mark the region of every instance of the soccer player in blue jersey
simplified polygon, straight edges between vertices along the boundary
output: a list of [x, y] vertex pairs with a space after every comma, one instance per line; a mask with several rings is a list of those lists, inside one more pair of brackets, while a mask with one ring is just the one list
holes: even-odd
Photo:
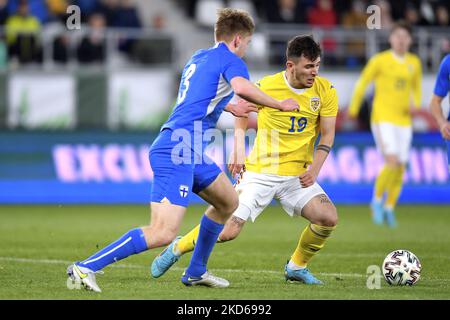
[[430, 107], [431, 112], [438, 124], [442, 136], [447, 143], [448, 155], [448, 169], [450, 173], [450, 112], [446, 119], [444, 116], [442, 106], [441, 104], [443, 99], [446, 97], [450, 90], [450, 54], [448, 54], [441, 63], [440, 67], [435, 84], [434, 93], [431, 100]]
[[[153, 143], [150, 152], [150, 162], [154, 175], [151, 197], [151, 225], [130, 230], [117, 240], [85, 260], [70, 265], [66, 271], [73, 280], [80, 282], [86, 289], [101, 292], [95, 278], [96, 272], [113, 263], [131, 255], [170, 244], [177, 234], [192, 192], [197, 194], [211, 205], [206, 211], [200, 222], [200, 229], [196, 246], [189, 265], [182, 277], [182, 281], [186, 286], [201, 285], [213, 287], [228, 287], [229, 281], [208, 274], [206, 266], [209, 256], [225, 223], [238, 206], [238, 196], [230, 181], [214, 162], [203, 153], [208, 141], [204, 141], [204, 132], [214, 128], [221, 113], [225, 110], [239, 117], [246, 117], [250, 112], [257, 111], [255, 104], [263, 105], [284, 111], [292, 111], [300, 108], [293, 99], [279, 101], [267, 95], [250, 82], [247, 68], [242, 59], [245, 54], [254, 29], [253, 19], [247, 13], [241, 10], [227, 8], [219, 11], [215, 29], [216, 46], [195, 53], [185, 67], [182, 76], [176, 105], [170, 117], [162, 127], [160, 133]], [[228, 103], [233, 96], [233, 92], [250, 102], [242, 102], [235, 106]]]

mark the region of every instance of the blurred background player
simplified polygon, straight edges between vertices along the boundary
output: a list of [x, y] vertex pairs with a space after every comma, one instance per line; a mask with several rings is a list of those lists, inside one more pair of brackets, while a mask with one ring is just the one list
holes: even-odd
[[430, 110], [437, 122], [441, 133], [443, 138], [447, 142], [448, 158], [448, 169], [450, 173], [450, 112], [446, 119], [445, 119], [442, 107], [442, 101], [447, 95], [450, 90], [450, 54], [443, 59], [441, 64], [439, 70], [436, 81], [434, 91], [430, 104]]
[[[299, 112], [282, 112], [262, 106], [258, 115], [258, 131], [254, 146], [246, 162], [246, 168], [236, 186], [236, 190], [239, 195], [239, 206], [227, 222], [224, 229], [218, 238], [219, 243], [236, 239], [249, 217], [253, 222], [265, 208], [275, 199], [279, 200], [285, 211], [291, 216], [302, 216], [310, 221], [302, 233], [297, 247], [290, 260], [285, 267], [285, 276], [287, 280], [299, 281], [308, 284], [323, 284], [307, 268], [308, 262], [323, 246], [337, 224], [337, 211], [322, 188], [317, 184], [316, 180], [334, 142], [336, 118], [338, 110], [338, 101], [336, 90], [326, 78], [318, 77], [321, 49], [311, 36], [298, 36], [289, 41], [286, 53], [287, 59], [286, 70], [263, 78], [257, 85], [266, 93], [275, 98], [288, 97], [295, 99], [301, 107]], [[199, 225], [185, 236], [176, 238], [152, 263], [151, 272], [154, 277], [160, 277], [185, 253], [192, 251], [196, 246], [199, 230]], [[248, 118], [237, 118], [235, 128], [235, 153], [228, 168], [233, 177], [243, 169], [243, 162], [239, 159], [245, 159], [245, 133], [248, 123]], [[319, 133], [321, 138], [314, 154], [314, 145]]]
[[[377, 54], [370, 59], [363, 71], [355, 87], [349, 110], [350, 117], [357, 118], [367, 85], [373, 81], [375, 90], [371, 117], [371, 128], [377, 148], [383, 154], [385, 163], [376, 180], [373, 198], [371, 205], [373, 222], [377, 224], [382, 224], [384, 220], [391, 227], [396, 227], [394, 209], [402, 189], [404, 172], [412, 142], [412, 135], [411, 104], [416, 108], [420, 108], [421, 98], [421, 91], [422, 69], [420, 59], [414, 54], [409, 52], [412, 41], [410, 25], [400, 21], [392, 27], [389, 39], [391, 49]], [[386, 200], [382, 199], [386, 193]]]
[[[195, 144], [194, 134], [203, 134], [206, 130], [214, 128], [220, 115], [225, 108], [237, 116], [244, 116], [257, 109], [250, 104], [228, 105], [234, 92], [250, 101], [289, 111], [298, 109], [298, 104], [291, 99], [280, 102], [265, 94], [250, 82], [247, 67], [241, 58], [245, 55], [254, 30], [254, 22], [247, 12], [234, 9], [219, 10], [215, 30], [216, 45], [206, 50], [197, 51], [185, 67], [181, 80], [177, 102], [172, 114], [162, 127], [159, 135], [153, 143], [150, 152], [150, 161], [154, 176], [151, 195], [151, 221], [149, 226], [130, 230], [119, 239], [85, 260], [70, 265], [67, 272], [71, 278], [82, 283], [86, 288], [97, 292], [101, 291], [95, 281], [95, 273], [108, 265], [134, 254], [169, 244], [175, 238], [193, 191], [211, 205], [201, 220], [198, 241], [189, 266], [183, 275], [182, 281], [186, 286], [203, 285], [213, 287], [227, 287], [229, 282], [208, 273], [206, 267], [209, 256], [225, 223], [238, 206], [238, 198], [229, 179], [211, 159], [203, 153], [208, 142], [202, 138], [200, 145]], [[187, 132], [189, 137], [182, 136]]]

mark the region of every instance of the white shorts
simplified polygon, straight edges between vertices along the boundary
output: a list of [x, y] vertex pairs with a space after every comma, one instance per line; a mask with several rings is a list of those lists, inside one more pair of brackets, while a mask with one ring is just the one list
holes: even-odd
[[264, 174], [246, 171], [235, 187], [239, 195], [239, 206], [233, 214], [233, 215], [246, 221], [250, 218], [254, 222], [263, 210], [275, 199], [278, 199], [283, 208], [290, 216], [301, 215], [302, 208], [314, 197], [321, 194], [325, 194], [322, 188], [316, 183], [309, 187], [305, 188], [301, 187], [299, 177], [297, 176], [282, 176], [270, 174]]
[[380, 123], [372, 123], [371, 126], [372, 131], [377, 148], [383, 155], [393, 155], [397, 156], [400, 162], [404, 164], [408, 162], [409, 154], [411, 146], [412, 140], [412, 135], [413, 131], [411, 126], [401, 126], [390, 123], [382, 122]]

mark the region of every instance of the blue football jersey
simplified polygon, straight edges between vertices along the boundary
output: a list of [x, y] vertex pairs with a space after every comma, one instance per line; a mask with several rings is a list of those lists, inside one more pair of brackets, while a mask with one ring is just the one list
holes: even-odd
[[[437, 77], [434, 90], [434, 94], [441, 97], [445, 97], [448, 93], [450, 90], [450, 54], [448, 54], [443, 60], [441, 63]], [[448, 120], [450, 121], [450, 114], [449, 112]]]
[[[238, 76], [249, 79], [248, 69], [242, 59], [229, 50], [222, 41], [211, 48], [197, 51], [186, 65], [184, 69], [180, 83], [176, 105], [171, 115], [167, 121], [162, 127], [161, 130], [168, 128], [174, 130], [182, 128], [187, 130], [192, 133], [200, 130], [203, 132], [210, 128], [214, 128], [221, 114], [233, 95], [233, 91], [230, 82], [233, 78]], [[196, 121], [197, 125], [193, 128]]]

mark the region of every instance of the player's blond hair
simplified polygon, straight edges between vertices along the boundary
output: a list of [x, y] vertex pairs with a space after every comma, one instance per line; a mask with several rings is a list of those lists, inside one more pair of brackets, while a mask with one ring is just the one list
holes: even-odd
[[216, 42], [222, 41], [229, 42], [237, 35], [246, 36], [252, 35], [254, 31], [255, 25], [253, 20], [249, 13], [243, 10], [239, 9], [227, 8], [221, 9], [217, 12], [218, 17], [215, 26], [215, 38]]

